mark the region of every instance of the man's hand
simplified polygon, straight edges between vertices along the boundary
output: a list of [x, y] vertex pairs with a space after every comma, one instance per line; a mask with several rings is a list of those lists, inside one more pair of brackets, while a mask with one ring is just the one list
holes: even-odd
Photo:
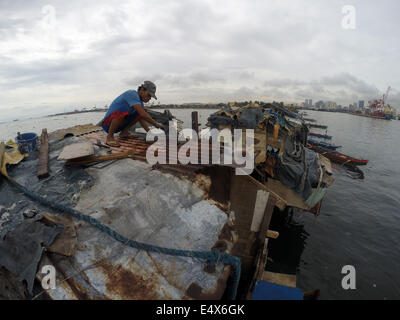
[[164, 131], [166, 131], [166, 127], [162, 124], [158, 122], [156, 122], [155, 127], [160, 129]]

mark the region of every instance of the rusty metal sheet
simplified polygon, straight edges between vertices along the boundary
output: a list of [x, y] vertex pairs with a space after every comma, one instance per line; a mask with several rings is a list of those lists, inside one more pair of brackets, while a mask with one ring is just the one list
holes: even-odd
[[[207, 251], [219, 246], [221, 234], [226, 232], [231, 217], [217, 206], [214, 200], [207, 199], [206, 191], [188, 179], [154, 170], [147, 163], [125, 159], [99, 170], [93, 169], [86, 169], [95, 179], [95, 185], [89, 190], [81, 194], [76, 209], [97, 219], [128, 238], [145, 243], [177, 249]], [[57, 263], [57, 269], [61, 275], [58, 290], [49, 290], [48, 294], [54, 299], [191, 299], [202, 298], [217, 299], [222, 297], [230, 270], [229, 266], [218, 264], [214, 270], [208, 269], [204, 261], [188, 258], [145, 252], [122, 244], [94, 227], [82, 222], [76, 222], [75, 226], [80, 250], [76, 251], [75, 256]], [[233, 246], [233, 237], [225, 236], [223, 248], [229, 251]], [[207, 183], [205, 177], [196, 177], [200, 181]], [[68, 281], [61, 279], [69, 277]]]

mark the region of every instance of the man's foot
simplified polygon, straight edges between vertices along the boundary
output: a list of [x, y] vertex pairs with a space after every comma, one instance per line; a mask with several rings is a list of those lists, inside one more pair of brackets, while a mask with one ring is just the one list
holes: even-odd
[[128, 132], [122, 132], [119, 134], [119, 138], [133, 138], [136, 136], [131, 134]]
[[114, 140], [116, 139], [107, 138], [106, 141], [106, 145], [112, 147], [120, 147], [120, 144], [119, 143]]

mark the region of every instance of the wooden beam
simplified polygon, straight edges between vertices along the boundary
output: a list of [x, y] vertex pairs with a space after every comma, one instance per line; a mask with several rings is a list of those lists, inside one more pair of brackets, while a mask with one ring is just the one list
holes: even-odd
[[263, 243], [265, 239], [265, 237], [268, 233], [270, 223], [276, 202], [276, 199], [272, 197], [269, 197], [268, 200], [264, 213], [264, 216], [261, 224], [259, 233], [258, 234], [258, 239], [259, 245]]
[[39, 158], [37, 175], [39, 179], [45, 178], [49, 177], [50, 173], [49, 172], [49, 147], [48, 140], [47, 129], [42, 129], [41, 140], [39, 155]]

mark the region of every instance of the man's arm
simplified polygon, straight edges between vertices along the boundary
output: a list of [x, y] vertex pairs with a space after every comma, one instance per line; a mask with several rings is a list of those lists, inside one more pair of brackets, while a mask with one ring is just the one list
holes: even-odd
[[[141, 105], [137, 104], [138, 105], [134, 105], [134, 108], [138, 113], [141, 118], [141, 120], [143, 120], [153, 125], [158, 128], [161, 125], [151, 117], [144, 109]], [[142, 125], [142, 121], [140, 121]]]
[[146, 131], [147, 132], [150, 130], [145, 120], [141, 118], [139, 121], [142, 126]]

